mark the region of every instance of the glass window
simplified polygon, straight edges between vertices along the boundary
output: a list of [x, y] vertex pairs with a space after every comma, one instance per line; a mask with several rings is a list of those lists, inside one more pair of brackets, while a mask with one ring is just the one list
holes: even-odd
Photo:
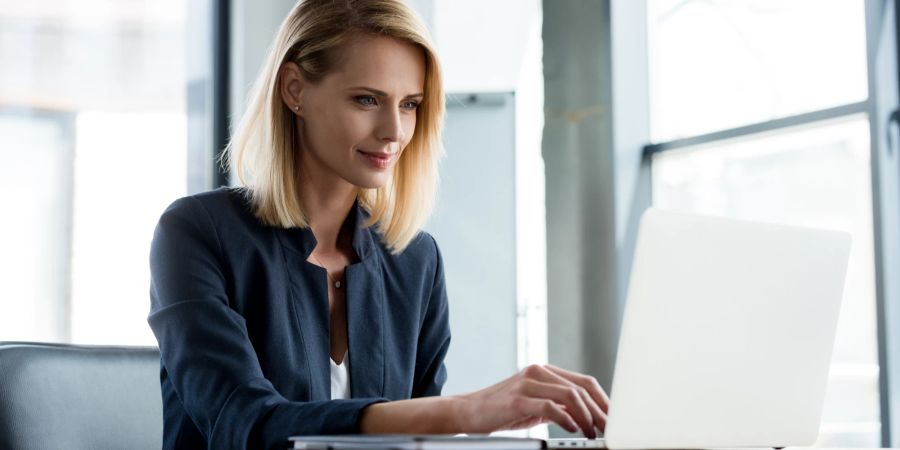
[[867, 99], [867, 77], [864, 4], [862, 0], [649, 0], [648, 17], [652, 141], [659, 142], [671, 140], [861, 101]]
[[756, 220], [849, 231], [852, 235], [853, 243], [824, 409], [822, 428], [817, 446], [830, 447], [880, 447], [879, 379], [877, 350], [875, 288], [870, 161], [869, 124], [866, 116], [853, 116], [839, 120], [787, 129], [763, 135], [756, 135], [737, 140], [665, 152], [654, 156], [652, 164], [653, 204], [660, 207], [742, 219]]
[[5, 293], [0, 299], [0, 340], [63, 340], [67, 334], [66, 310], [69, 287], [72, 174], [74, 115], [58, 112], [40, 112], [0, 106], [0, 162], [0, 188], [5, 193], [0, 250], [0, 283]]
[[6, 214], [0, 233], [0, 285], [14, 288], [0, 299], [0, 340], [34, 340], [85, 343], [156, 344], [145, 319], [149, 308], [149, 246], [158, 216], [173, 199], [186, 194], [187, 160], [186, 0], [43, 0], [36, 2], [0, 0], [0, 119], [0, 158], [5, 161], [0, 186], [8, 194]]

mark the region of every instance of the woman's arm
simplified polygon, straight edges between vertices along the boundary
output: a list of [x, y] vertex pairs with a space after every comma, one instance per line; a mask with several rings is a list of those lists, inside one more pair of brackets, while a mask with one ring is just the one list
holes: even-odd
[[457, 396], [423, 398], [374, 404], [365, 408], [360, 415], [360, 432], [370, 434], [398, 433], [427, 434], [485, 433], [501, 430], [521, 428], [551, 421], [571, 432], [581, 431], [587, 437], [596, 438], [596, 430], [604, 431], [608, 406], [608, 397], [595, 378], [571, 372], [552, 366], [531, 365], [510, 378], [485, 389], [468, 394]]
[[[163, 391], [169, 393], [165, 407], [166, 417], [176, 417], [182, 408], [210, 448], [284, 448], [290, 435], [357, 433], [360, 410], [374, 402], [387, 400], [373, 398], [307, 402], [291, 401], [282, 396], [264, 375], [249, 336], [245, 319], [228, 306], [224, 268], [226, 259], [210, 214], [198, 198], [186, 197], [175, 202], [161, 217], [151, 247], [151, 310], [148, 321], [158, 341], [164, 370]], [[167, 429], [166, 441], [174, 446], [180, 429]]]
[[442, 397], [428, 397], [439, 395], [446, 377], [443, 361], [450, 341], [448, 306], [441, 254], [436, 242], [429, 236], [434, 249], [435, 269], [431, 294], [428, 300], [420, 331], [413, 395], [414, 399], [374, 404], [366, 407], [360, 415], [360, 432], [373, 434], [396, 433], [429, 434], [484, 433], [507, 429], [523, 428], [551, 421], [572, 432], [580, 430], [588, 437], [596, 437], [595, 429], [604, 430], [609, 398], [594, 378], [550, 366], [532, 365], [509, 378], [488, 388], [465, 395]]
[[464, 432], [464, 427], [460, 422], [460, 409], [462, 405], [459, 397], [446, 396], [448, 397], [428, 397], [382, 403], [369, 406], [362, 411], [360, 421], [360, 431], [365, 434], [454, 434]]

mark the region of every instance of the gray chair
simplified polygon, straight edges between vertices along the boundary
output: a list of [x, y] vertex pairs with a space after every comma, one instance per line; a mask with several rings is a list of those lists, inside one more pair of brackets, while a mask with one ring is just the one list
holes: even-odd
[[70, 449], [159, 449], [162, 444], [162, 409], [159, 378], [159, 350], [151, 347], [103, 347], [21, 342], [0, 342], [0, 448], [9, 450], [61, 448]]

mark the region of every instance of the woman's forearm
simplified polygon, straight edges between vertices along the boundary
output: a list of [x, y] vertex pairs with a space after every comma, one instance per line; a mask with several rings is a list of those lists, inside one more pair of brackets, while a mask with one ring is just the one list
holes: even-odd
[[463, 423], [465, 401], [462, 397], [452, 396], [444, 397], [430, 397], [373, 404], [365, 408], [362, 412], [360, 420], [360, 431], [365, 434], [451, 434], [462, 433], [466, 431]]
[[436, 434], [481, 433], [532, 426], [540, 423], [553, 422], [573, 433], [580, 429], [586, 437], [593, 438], [605, 429], [609, 398], [595, 378], [548, 365], [530, 365], [516, 374], [498, 383], [475, 392], [447, 397], [432, 397], [373, 404], [363, 409], [360, 419], [360, 432], [368, 434]]

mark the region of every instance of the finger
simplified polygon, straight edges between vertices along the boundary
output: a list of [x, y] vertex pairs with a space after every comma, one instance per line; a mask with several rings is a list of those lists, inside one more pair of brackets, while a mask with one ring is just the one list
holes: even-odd
[[608, 413], [609, 403], [609, 398], [607, 394], [594, 377], [573, 372], [557, 367], [550, 365], [544, 367], [549, 371], [562, 377], [586, 389], [594, 400], [600, 407], [604, 413]]
[[582, 398], [582, 400], [588, 409], [591, 423], [600, 431], [604, 431], [607, 419], [606, 413], [600, 405], [596, 401], [587, 389], [558, 374], [550, 369], [551, 366], [540, 366], [536, 365], [528, 368], [526, 375], [532, 379], [564, 386], [575, 389]]
[[[522, 386], [522, 393], [528, 397], [554, 400], [555, 403], [564, 405], [573, 419], [577, 422], [585, 436], [591, 438], [597, 437], [593, 427], [598, 423], [591, 409], [585, 402], [593, 403], [588, 397], [580, 392], [578, 387], [571, 383], [566, 384], [533, 380], [524, 380]], [[593, 406], [597, 413], [602, 413], [597, 406]]]
[[549, 371], [585, 388], [602, 408], [608, 412], [609, 397], [594, 377], [570, 371], [551, 365], [546, 365], [545, 368]]
[[592, 425], [601, 432], [604, 432], [607, 420], [607, 415], [595, 401], [591, 397], [587, 390], [577, 386], [577, 391], [582, 397], [584, 403], [590, 412], [592, 420]]
[[607, 420], [607, 415], [595, 401], [586, 389], [554, 373], [550, 373], [552, 377], [558, 377], [557, 383], [565, 383], [578, 393], [590, 414], [592, 426], [604, 433]]
[[512, 430], [530, 428], [547, 422], [548, 420], [544, 418], [540, 417], [529, 416], [522, 419], [514, 422], [505, 428]]
[[573, 434], [579, 430], [579, 426], [575, 421], [563, 407], [551, 400], [534, 398], [523, 397], [518, 400], [519, 411], [525, 415], [539, 417], [555, 423]]

